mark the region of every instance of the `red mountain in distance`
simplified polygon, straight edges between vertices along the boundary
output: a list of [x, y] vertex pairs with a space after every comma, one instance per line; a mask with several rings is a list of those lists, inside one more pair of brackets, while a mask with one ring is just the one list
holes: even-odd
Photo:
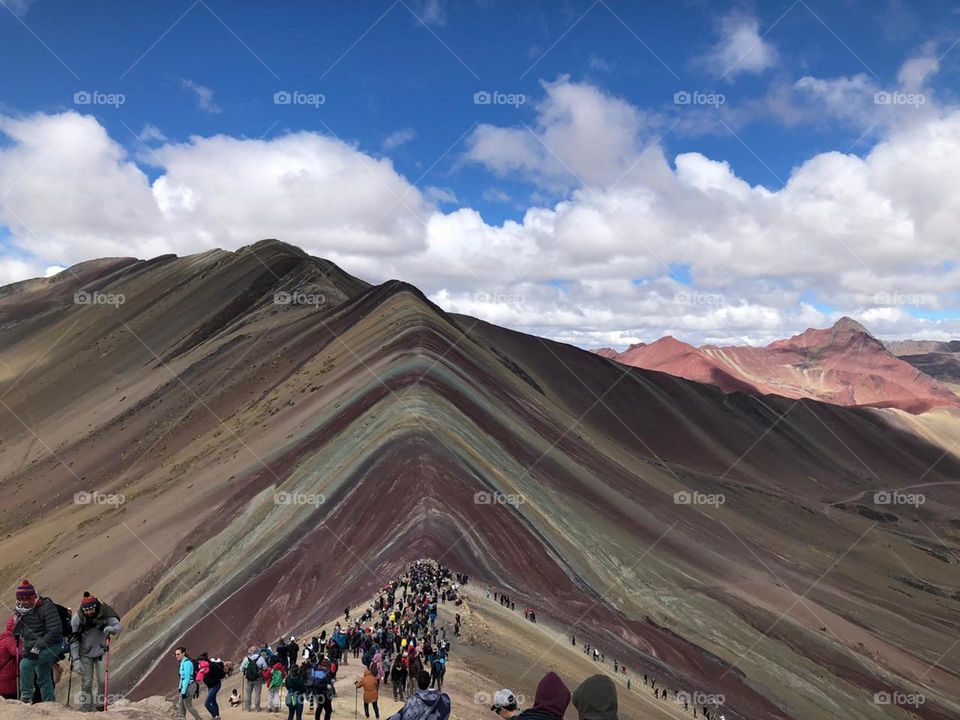
[[894, 407], [915, 414], [943, 406], [960, 407], [960, 398], [948, 388], [890, 352], [860, 324], [845, 316], [828, 329], [809, 329], [794, 337], [774, 342], [764, 347], [704, 345], [698, 348], [668, 335], [653, 343], [634, 345], [622, 353], [604, 356], [628, 365], [663, 372], [694, 381], [713, 385], [726, 392], [745, 392], [751, 394], [772, 394], [790, 398], [809, 398], [846, 406]]

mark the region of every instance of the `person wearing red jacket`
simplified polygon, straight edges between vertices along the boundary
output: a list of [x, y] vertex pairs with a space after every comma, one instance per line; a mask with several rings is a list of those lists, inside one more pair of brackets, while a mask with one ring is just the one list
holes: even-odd
[[10, 700], [18, 699], [17, 690], [18, 656], [16, 639], [12, 635], [15, 624], [15, 618], [11, 615], [6, 624], [5, 630], [0, 635], [0, 697]]

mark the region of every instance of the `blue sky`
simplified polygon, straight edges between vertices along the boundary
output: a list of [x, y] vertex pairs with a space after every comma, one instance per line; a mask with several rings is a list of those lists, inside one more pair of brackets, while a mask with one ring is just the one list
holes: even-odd
[[[951, 117], [958, 70], [953, 44], [960, 38], [960, 15], [952, 2], [771, 2], [740, 4], [697, 2], [526, 2], [411, 0], [392, 2], [222, 2], [207, 0], [150, 3], [5, 0], [0, 12], [0, 59], [4, 67], [0, 114], [21, 124], [42, 117], [85, 116], [107, 135], [107, 158], [136, 166], [157, 197], [157, 179], [174, 179], [170, 154], [191, 145], [190, 138], [224, 136], [244, 142], [311, 136], [341, 140], [368, 162], [387, 161], [390, 170], [436, 223], [457, 218], [467, 233], [472, 210], [497, 237], [476, 239], [510, 254], [509, 220], [522, 225], [531, 208], [556, 209], [588, 190], [619, 185], [609, 166], [630, 174], [658, 153], [677, 174], [677, 155], [710, 159], [708, 169], [696, 164], [697, 186], [705, 195], [701, 174], [725, 167], [755, 194], [780, 191], [800, 166], [833, 152], [866, 158], [878, 144], [900, 136], [922, 116], [932, 122]], [[906, 298], [884, 316], [879, 303], [865, 301], [841, 265], [810, 278], [764, 267], [728, 279], [723, 256], [706, 268], [702, 252], [653, 253], [651, 263], [620, 261], [610, 249], [592, 276], [565, 271], [565, 264], [530, 288], [531, 277], [516, 278], [513, 295], [531, 299], [525, 308], [486, 308], [488, 318], [583, 344], [624, 343], [669, 331], [696, 340], [761, 341], [842, 312], [858, 312], [888, 334], [909, 333], [909, 317], [929, 333], [952, 333], [956, 313], [946, 292], [913, 304], [927, 284], [895, 277], [890, 256], [874, 262], [851, 238], [849, 264], [873, 271], [877, 291]], [[124, 224], [115, 218], [92, 218], [89, 233], [46, 240], [58, 231], [25, 219], [34, 210], [13, 208], [30, 167], [17, 166], [6, 182], [18, 185], [0, 208], [0, 244], [10, 262], [8, 280], [37, 267], [62, 266], [124, 244], [120, 235], [100, 247], [91, 238]], [[627, 317], [613, 307], [621, 293], [609, 283], [620, 279], [644, 292], [664, 293], [658, 281], [725, 293], [725, 306], [652, 313], [656, 322], [613, 320], [598, 309]], [[495, 275], [444, 282], [441, 266], [410, 278], [452, 309], [485, 314], [466, 299], [491, 293]], [[10, 166], [50, 136], [24, 124], [20, 135], [0, 127], [0, 166]], [[308, 250], [335, 258], [349, 270], [380, 280], [376, 259], [320, 240]], [[382, 275], [422, 266], [424, 241], [410, 240], [384, 252], [410, 261], [384, 264]], [[243, 229], [226, 217], [230, 233], [195, 229], [195, 249], [242, 244]], [[875, 93], [900, 91], [925, 98], [893, 116], [876, 107]], [[591, 163], [591, 143], [607, 140], [606, 127], [615, 141], [602, 169]], [[476, 104], [478, 91], [522, 97], [513, 104]], [[131, 240], [131, 255], [165, 247], [159, 236]], [[550, 134], [581, 109], [588, 118], [577, 132]], [[299, 93], [300, 102], [322, 96], [323, 104], [276, 104], [277, 92]], [[642, 181], [623, 183], [656, 191], [658, 168], [650, 168]], [[774, 309], [779, 318], [732, 312], [747, 307]], [[570, 296], [567, 279], [580, 289], [578, 307], [561, 308]], [[908, 72], [910, 59], [936, 66], [934, 71]], [[867, 99], [864, 110], [846, 95], [853, 87]], [[551, 304], [556, 316], [546, 322], [539, 303]], [[207, 203], [199, 180], [187, 191]], [[619, 167], [615, 156], [620, 146], [632, 162]], [[684, 93], [709, 104], [677, 104]], [[178, 253], [191, 249], [187, 239], [173, 243]], [[536, 237], [527, 241], [542, 249], [551, 243]], [[928, 261], [951, 260], [938, 249]], [[586, 299], [605, 294], [610, 296], [595, 306]], [[780, 303], [768, 299], [783, 287]], [[591, 283], [608, 286], [591, 294]], [[564, 260], [578, 266], [574, 251]]]

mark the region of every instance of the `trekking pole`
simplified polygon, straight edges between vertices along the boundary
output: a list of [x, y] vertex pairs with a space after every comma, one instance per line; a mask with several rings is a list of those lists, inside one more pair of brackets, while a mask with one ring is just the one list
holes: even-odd
[[104, 702], [103, 707], [105, 713], [108, 707], [108, 672], [109, 668], [110, 646], [111, 638], [107, 636], [104, 669], [104, 675], [103, 690]]
[[359, 688], [357, 688], [355, 692], [355, 719], [358, 715], [358, 707], [359, 699], [358, 701], [359, 695]]
[[70, 707], [72, 690], [73, 663], [71, 658], [70, 665], [70, 673], [68, 681], [68, 692], [66, 704], [67, 707]]

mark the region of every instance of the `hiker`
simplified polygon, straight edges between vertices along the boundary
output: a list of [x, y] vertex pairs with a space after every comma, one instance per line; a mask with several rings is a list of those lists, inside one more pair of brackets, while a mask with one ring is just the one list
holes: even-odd
[[241, 703], [241, 699], [237, 688], [233, 688], [230, 695], [229, 700], [230, 707], [233, 708], [239, 707]]
[[437, 690], [442, 690], [443, 679], [445, 672], [445, 661], [443, 657], [438, 657], [433, 660], [431, 671], [431, 689], [435, 685]]
[[286, 704], [288, 708], [288, 720], [302, 720], [305, 689], [305, 683], [302, 675], [300, 666], [293, 665], [284, 683], [287, 690]]
[[[280, 693], [281, 689], [284, 685], [286, 674], [283, 663], [278, 661], [271, 669], [268, 685], [267, 706], [267, 712], [275, 712], [279, 713], [281, 705], [280, 700]], [[296, 667], [295, 664], [291, 670]]]
[[405, 664], [406, 656], [398, 654], [395, 659], [391, 668], [390, 675], [391, 682], [393, 689], [393, 700], [402, 702], [404, 699], [404, 692], [408, 676], [407, 667]]
[[408, 699], [401, 710], [388, 718], [388, 720], [447, 720], [451, 712], [451, 704], [449, 696], [445, 693], [429, 688], [430, 682], [430, 675], [422, 670], [416, 678], [418, 691]]
[[197, 675], [198, 686], [201, 682], [208, 688], [204, 704], [205, 709], [209, 712], [214, 720], [220, 720], [220, 713], [217, 701], [217, 695], [221, 688], [222, 682], [226, 675], [226, 666], [220, 658], [209, 658], [208, 654], [204, 652], [198, 658], [199, 669]]
[[10, 616], [6, 624], [5, 629], [0, 635], [0, 695], [3, 699], [18, 700], [17, 689], [18, 666], [17, 662], [18, 650], [16, 641], [12, 634], [15, 623], [14, 616]]
[[618, 720], [618, 703], [616, 687], [612, 680], [608, 676], [599, 674], [587, 678], [574, 692], [572, 696], [573, 705], [577, 709], [580, 720]]
[[366, 718], [370, 717], [369, 709], [372, 704], [375, 716], [379, 720], [378, 695], [378, 690], [379, 682], [372, 671], [370, 667], [366, 667], [362, 677], [355, 682], [355, 687], [363, 689], [363, 696], [364, 714]]
[[499, 717], [506, 719], [511, 718], [519, 714], [518, 702], [513, 692], [505, 688], [496, 692], [494, 696], [491, 708]]
[[72, 639], [70, 645], [72, 667], [81, 677], [81, 692], [79, 697], [78, 708], [82, 711], [91, 711], [96, 707], [103, 706], [101, 702], [94, 703], [93, 682], [96, 676], [99, 694], [103, 695], [104, 685], [104, 659], [108, 639], [119, 635], [121, 628], [119, 614], [107, 604], [101, 602], [88, 592], [84, 591], [79, 612], [71, 618]]
[[38, 597], [33, 585], [26, 578], [16, 589], [15, 625], [12, 634], [17, 638], [22, 658], [19, 665], [20, 679], [20, 699], [24, 702], [31, 702], [34, 694], [34, 680], [38, 684], [41, 702], [55, 702], [52, 666], [58, 661], [62, 652], [64, 639], [64, 622], [56, 605], [51, 599]]
[[241, 673], [244, 679], [244, 688], [243, 703], [245, 711], [251, 711], [253, 693], [256, 693], [255, 711], [261, 712], [261, 697], [263, 681], [263, 673], [268, 667], [266, 662], [255, 646], [251, 646], [247, 655], [241, 663]]
[[308, 689], [312, 706], [315, 698], [317, 703], [315, 720], [319, 720], [323, 711], [326, 720], [330, 720], [332, 712], [332, 700], [335, 694], [335, 672], [330, 661], [325, 658], [318, 667], [309, 672], [312, 676], [312, 687]]
[[563, 718], [565, 712], [570, 702], [571, 695], [569, 690], [558, 675], [551, 671], [542, 678], [537, 687], [533, 707], [517, 715], [518, 720], [555, 720]]
[[287, 665], [288, 669], [299, 662], [298, 654], [300, 649], [295, 636], [291, 636], [287, 644], [288, 661]]
[[174, 656], [179, 665], [179, 697], [177, 707], [177, 711], [180, 717], [185, 718], [188, 712], [197, 720], [202, 720], [200, 714], [193, 706], [193, 700], [200, 692], [195, 678], [196, 672], [196, 666], [194, 662], [189, 656], [185, 647], [181, 646], [175, 649]]
[[276, 645], [276, 654], [282, 664], [285, 670], [289, 668], [292, 662], [296, 662], [295, 655], [292, 661], [288, 653], [288, 647], [285, 639], [281, 637]]
[[422, 660], [417, 652], [411, 650], [411, 654], [408, 659], [408, 694], [413, 695], [417, 690], [418, 677], [420, 672], [425, 670]]

